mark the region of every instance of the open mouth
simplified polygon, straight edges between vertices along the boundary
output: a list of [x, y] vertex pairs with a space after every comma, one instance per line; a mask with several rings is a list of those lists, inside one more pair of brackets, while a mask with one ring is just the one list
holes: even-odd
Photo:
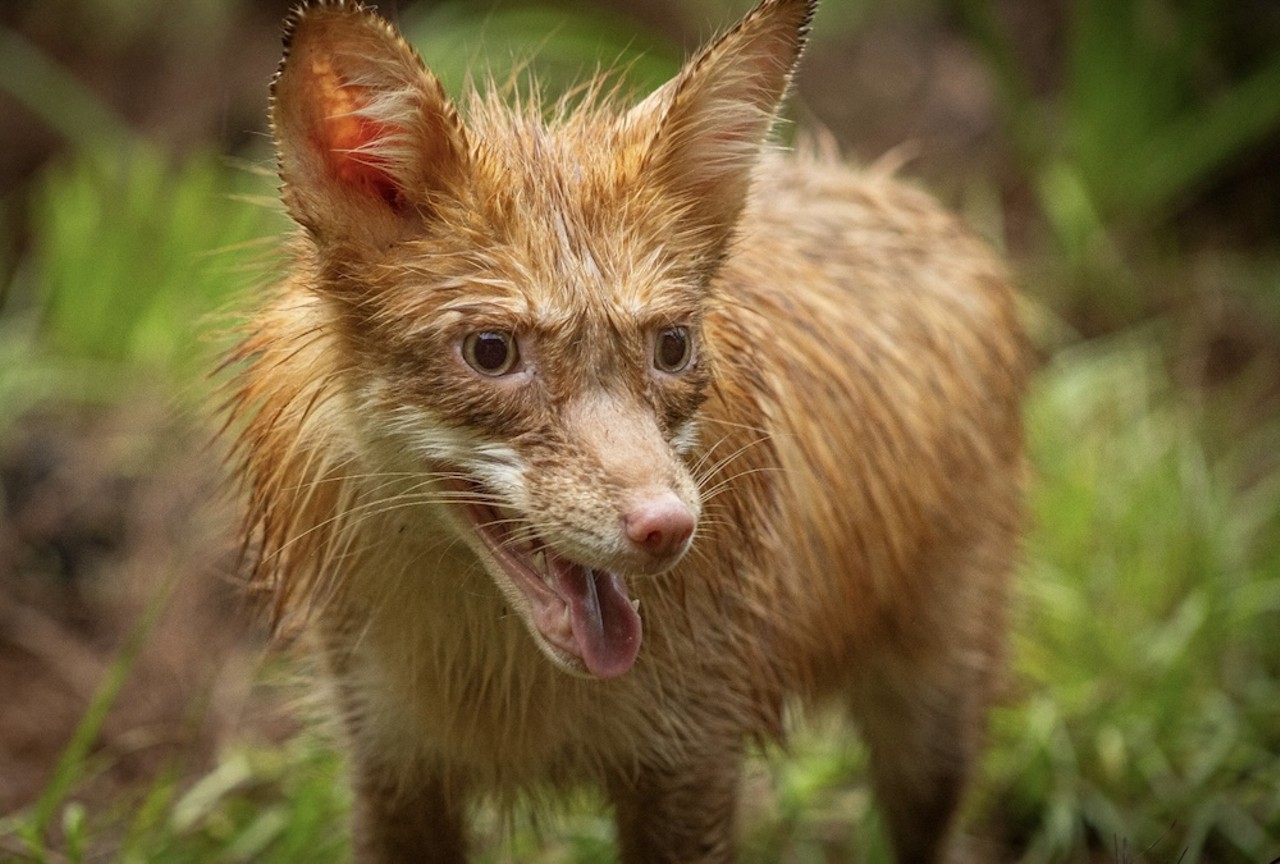
[[562, 557], [538, 537], [528, 533], [524, 522], [515, 520], [496, 506], [475, 499], [490, 497], [474, 484], [465, 483], [466, 501], [460, 508], [502, 571], [527, 600], [531, 625], [557, 658], [571, 668], [584, 668], [592, 676], [603, 679], [621, 676], [633, 667], [641, 642], [642, 628], [637, 602], [630, 598], [623, 578], [617, 574], [585, 566]]

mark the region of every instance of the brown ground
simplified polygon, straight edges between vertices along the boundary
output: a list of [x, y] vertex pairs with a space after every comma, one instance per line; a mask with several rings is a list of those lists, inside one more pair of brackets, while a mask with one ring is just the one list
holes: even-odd
[[[142, 650], [92, 749], [103, 769], [84, 794], [108, 795], [121, 785], [151, 777], [173, 762], [190, 771], [202, 768], [244, 716], [252, 670], [260, 651], [245, 622], [250, 620], [230, 579], [237, 555], [230, 538], [226, 499], [215, 491], [217, 460], [193, 432], [158, 406], [139, 402], [117, 409], [43, 413], [24, 418], [0, 450], [0, 694], [0, 815], [32, 802], [49, 781], [57, 761], [118, 654], [135, 635], [146, 634]], [[153, 629], [144, 632], [148, 610], [163, 604]]]

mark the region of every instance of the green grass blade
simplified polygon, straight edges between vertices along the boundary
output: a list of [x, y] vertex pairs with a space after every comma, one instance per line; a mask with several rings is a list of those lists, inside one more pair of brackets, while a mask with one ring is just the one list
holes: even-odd
[[83, 766], [110, 710], [117, 700], [148, 638], [155, 628], [163, 611], [167, 607], [179, 580], [174, 578], [151, 598], [110, 665], [102, 681], [57, 763], [50, 781], [33, 807], [33, 816], [24, 831], [24, 837], [33, 850], [43, 850], [45, 838], [82, 772]]
[[0, 89], [8, 93], [76, 147], [118, 146], [135, 137], [123, 118], [96, 97], [74, 76], [21, 36], [7, 27], [0, 30]]
[[1136, 215], [1169, 213], [1177, 199], [1218, 173], [1225, 164], [1280, 129], [1280, 55], [1270, 64], [1207, 105], [1186, 112], [1154, 131], [1138, 152], [1129, 153], [1120, 174], [1129, 178], [1121, 187], [1104, 190], [1104, 207]]

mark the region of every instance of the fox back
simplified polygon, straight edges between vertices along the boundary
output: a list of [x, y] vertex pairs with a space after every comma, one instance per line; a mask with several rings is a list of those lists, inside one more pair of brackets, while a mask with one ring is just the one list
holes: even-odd
[[1020, 525], [1023, 454], [1019, 412], [1027, 357], [1004, 271], [985, 246], [926, 197], [881, 173], [853, 172], [831, 157], [774, 153], [765, 143], [801, 52], [813, 10], [810, 0], [767, 0], [697, 55], [669, 83], [633, 106], [602, 82], [549, 109], [472, 92], [457, 107], [394, 29], [367, 9], [342, 1], [303, 8], [290, 20], [271, 110], [285, 205], [297, 224], [290, 274], [256, 314], [237, 353], [232, 415], [247, 498], [245, 541], [258, 551], [252, 576], [282, 629], [304, 632], [322, 662], [349, 744], [359, 860], [464, 861], [469, 803], [594, 783], [614, 806], [624, 862], [731, 861], [741, 756], [749, 744], [779, 737], [791, 705], [832, 698], [849, 708], [870, 748], [872, 779], [900, 862], [935, 862], [944, 856], [1001, 665], [1006, 596]]

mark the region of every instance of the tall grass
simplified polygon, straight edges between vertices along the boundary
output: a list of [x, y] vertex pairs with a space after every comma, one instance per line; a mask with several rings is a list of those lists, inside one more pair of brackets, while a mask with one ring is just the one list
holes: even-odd
[[1280, 848], [1280, 680], [1280, 511], [1280, 475], [1258, 472], [1274, 464], [1280, 429], [1273, 421], [1232, 437], [1221, 400], [1199, 400], [1175, 390], [1163, 368], [1160, 331], [1142, 330], [1064, 351], [1041, 376], [1028, 415], [1037, 473], [1033, 497], [1036, 522], [1023, 579], [1023, 620], [1016, 643], [1019, 698], [997, 716], [987, 804], [990, 817], [1009, 823], [1026, 862], [1062, 861], [1091, 844], [1157, 850], [1151, 860], [1260, 862]]
[[1124, 250], [1133, 246], [1146, 256], [1171, 244], [1168, 222], [1249, 153], [1263, 151], [1280, 133], [1280, 51], [1248, 51], [1238, 37], [1253, 16], [1215, 0], [1083, 0], [1061, 6], [1064, 19], [1058, 87], [1049, 94], [1036, 93], [1033, 67], [1045, 61], [1019, 50], [1015, 35], [999, 16], [1000, 6], [980, 0], [947, 0], [958, 12], [997, 86], [1002, 114], [1056, 254], [1056, 303], [1082, 301], [1113, 324], [1131, 323], [1165, 298], [1144, 296], [1141, 277]]
[[[261, 178], [229, 166], [213, 153], [190, 156], [176, 164], [139, 144], [114, 151], [85, 153], [68, 162], [49, 167], [35, 198], [33, 227], [37, 241], [35, 252], [44, 335], [50, 352], [148, 368], [199, 360], [200, 330], [208, 324], [202, 317], [228, 300], [229, 293], [250, 276], [252, 241], [267, 234], [269, 212], [242, 199], [248, 191], [269, 185]], [[190, 374], [190, 365], [174, 371]]]

